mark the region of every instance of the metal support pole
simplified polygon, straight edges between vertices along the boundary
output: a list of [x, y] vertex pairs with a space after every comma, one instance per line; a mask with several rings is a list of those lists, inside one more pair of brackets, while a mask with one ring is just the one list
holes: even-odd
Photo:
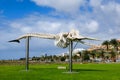
[[27, 37], [26, 40], [26, 71], [29, 70], [29, 37]]
[[70, 40], [69, 51], [69, 72], [72, 72], [72, 57], [73, 45], [73, 41]]

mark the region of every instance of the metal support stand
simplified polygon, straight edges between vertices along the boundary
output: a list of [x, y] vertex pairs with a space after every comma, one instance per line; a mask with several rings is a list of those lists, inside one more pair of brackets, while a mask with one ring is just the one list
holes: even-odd
[[26, 71], [29, 70], [29, 37], [27, 37], [26, 40]]
[[74, 42], [70, 41], [69, 50], [69, 72], [72, 72], [72, 55], [73, 47], [73, 43]]

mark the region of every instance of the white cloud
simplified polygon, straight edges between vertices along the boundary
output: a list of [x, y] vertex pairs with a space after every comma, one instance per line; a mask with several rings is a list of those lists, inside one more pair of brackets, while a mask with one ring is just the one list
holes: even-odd
[[105, 12], [113, 12], [114, 10], [114, 12], [119, 11], [118, 7], [119, 9], [119, 4], [114, 2], [109, 2], [108, 4], [102, 5], [101, 4], [101, 9]]
[[114, 30], [113, 29], [109, 29], [109, 33], [112, 34], [114, 33]]
[[90, 0], [90, 5], [94, 7], [100, 7], [102, 0]]
[[32, 32], [32, 28], [28, 27], [25, 27], [21, 28], [21, 30], [23, 33], [27, 33]]
[[57, 10], [57, 11], [70, 12], [74, 12], [72, 13], [79, 11], [79, 9], [80, 5], [85, 1], [83, 0], [73, 0], [75, 1], [71, 0], [31, 0], [34, 2], [38, 5], [41, 6], [46, 6], [51, 7]]
[[47, 19], [44, 19], [40, 16], [39, 18], [37, 14], [37, 19], [34, 14], [34, 17], [29, 16], [23, 19], [16, 20], [11, 22], [10, 24], [9, 22], [9, 25], [12, 29], [12, 31], [18, 31], [16, 32], [20, 33], [24, 34], [22, 33], [34, 32], [49, 33], [58, 33], [64, 31], [69, 31], [69, 30], [77, 27], [75, 22], [73, 21], [61, 20], [53, 18], [47, 17], [43, 17]]
[[116, 10], [120, 15], [120, 4], [117, 4], [116, 6]]
[[98, 22], [97, 22], [93, 20], [88, 23], [86, 23], [86, 27], [85, 25], [87, 31], [91, 33], [92, 33], [96, 32], [99, 28], [99, 26]]

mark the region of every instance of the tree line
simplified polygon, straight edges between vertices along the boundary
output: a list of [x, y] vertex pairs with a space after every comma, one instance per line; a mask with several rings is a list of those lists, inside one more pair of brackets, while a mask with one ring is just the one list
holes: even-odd
[[[74, 62], [95, 62], [99, 61], [103, 62], [107, 61], [116, 62], [116, 61], [118, 58], [120, 54], [120, 42], [116, 39], [112, 39], [110, 40], [106, 40], [101, 43], [101, 46], [105, 46], [103, 48], [95, 49], [91, 51], [86, 50], [79, 52], [76, 53], [76, 55], [73, 55], [72, 58]], [[64, 61], [68, 62], [69, 60], [69, 55], [62, 56], [52, 55], [48, 55], [50, 56], [45, 56], [37, 57], [33, 56], [31, 59], [31, 60], [36, 61], [51, 62], [66, 62]], [[20, 58], [20, 60], [25, 60], [25, 58]]]

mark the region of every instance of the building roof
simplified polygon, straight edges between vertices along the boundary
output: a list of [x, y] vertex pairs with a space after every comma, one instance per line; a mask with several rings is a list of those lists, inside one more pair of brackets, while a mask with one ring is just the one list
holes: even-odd
[[116, 40], [119, 42], [120, 42], [120, 39]]

